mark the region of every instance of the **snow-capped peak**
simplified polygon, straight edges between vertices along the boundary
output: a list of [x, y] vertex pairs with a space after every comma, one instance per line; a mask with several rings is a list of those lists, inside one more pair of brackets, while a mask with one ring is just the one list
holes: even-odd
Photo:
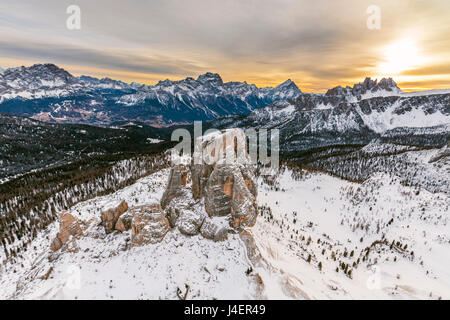
[[114, 80], [110, 78], [107, 77], [100, 79], [94, 77], [88, 76], [83, 76], [85, 75], [78, 77], [78, 80], [83, 84], [91, 88], [98, 89], [125, 89], [131, 87], [131, 86], [124, 82], [118, 80]]
[[207, 72], [207, 73], [200, 75], [197, 80], [198, 81], [202, 83], [212, 83], [217, 85], [218, 84], [223, 84], [223, 81], [219, 74], [215, 73]]
[[399, 87], [397, 85], [395, 81], [391, 78], [382, 78], [378, 84], [378, 87], [387, 91], [401, 91]]
[[2, 75], [2, 79], [9, 87], [16, 89], [36, 89], [45, 87], [46, 88], [63, 87], [61, 86], [77, 83], [77, 79], [64, 69], [60, 68], [53, 64], [36, 64], [27, 68], [23, 66], [15, 68], [10, 68], [4, 71]]
[[355, 84], [352, 88], [348, 86], [345, 88], [338, 86], [328, 90], [325, 95], [328, 96], [346, 96], [349, 101], [359, 100], [370, 97], [379, 96], [384, 96], [393, 94], [397, 94], [402, 92], [395, 82], [392, 78], [382, 78], [378, 83], [377, 79], [373, 80], [369, 77], [366, 77], [362, 83]]
[[290, 79], [288, 79], [276, 87], [275, 89], [280, 90], [291, 90], [298, 94], [302, 93], [301, 92], [301, 91], [295, 83]]

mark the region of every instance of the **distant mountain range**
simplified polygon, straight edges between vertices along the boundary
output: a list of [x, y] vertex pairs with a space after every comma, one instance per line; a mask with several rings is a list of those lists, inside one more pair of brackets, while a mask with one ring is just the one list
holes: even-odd
[[88, 124], [109, 127], [144, 128], [144, 135], [151, 132], [151, 138], [168, 139], [170, 133], [166, 130], [156, 132], [147, 126], [164, 127], [177, 124], [187, 127], [195, 120], [210, 121], [203, 127], [224, 128], [276, 128], [280, 130], [283, 151], [293, 151], [338, 144], [366, 144], [376, 137], [397, 143], [441, 146], [448, 142], [450, 129], [450, 90], [438, 90], [410, 93], [403, 92], [391, 78], [378, 81], [367, 78], [361, 83], [345, 87], [338, 86], [329, 90], [324, 94], [303, 93], [292, 80], [288, 80], [276, 87], [260, 88], [245, 82], [223, 82], [219, 74], [209, 73], [201, 75], [196, 79], [188, 78], [178, 81], [164, 80], [153, 86], [124, 82], [107, 78], [99, 79], [87, 76], [75, 77], [66, 71], [52, 64], [39, 64], [29, 67], [10, 68], [0, 73], [0, 113], [19, 115], [46, 122]]
[[63, 69], [53, 64], [37, 64], [30, 67], [9, 68], [0, 74], [0, 112], [25, 116], [48, 122], [82, 123], [98, 125], [107, 125], [115, 121], [134, 120], [157, 126], [163, 126], [179, 123], [189, 123], [195, 120], [209, 120], [231, 114], [245, 114], [279, 100], [296, 98], [301, 92], [293, 81], [288, 80], [276, 87], [259, 88], [245, 82], [230, 82], [224, 83], [218, 74], [206, 73], [196, 79], [188, 78], [178, 81], [164, 80], [153, 86], [134, 83], [129, 84], [108, 78], [100, 79], [87, 76], [75, 77]]
[[275, 102], [267, 107], [255, 110], [247, 115], [232, 115], [212, 121], [209, 126], [216, 128], [230, 128], [234, 127], [280, 129], [281, 147], [283, 151], [303, 150], [323, 146], [341, 144], [366, 144], [377, 137], [386, 141], [403, 144], [442, 146], [449, 141], [450, 133], [450, 90], [437, 90], [413, 93], [405, 93], [401, 91], [392, 79], [383, 79], [379, 82], [366, 78], [363, 83], [347, 88], [338, 87], [331, 89], [325, 94], [314, 94], [304, 93], [294, 99]]

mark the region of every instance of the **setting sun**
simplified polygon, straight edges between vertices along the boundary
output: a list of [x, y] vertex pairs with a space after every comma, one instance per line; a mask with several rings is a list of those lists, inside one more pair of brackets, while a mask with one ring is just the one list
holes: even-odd
[[393, 75], [398, 74], [406, 70], [411, 69], [419, 65], [422, 59], [419, 54], [416, 44], [412, 41], [408, 39], [404, 39], [393, 43], [389, 45], [384, 48], [384, 61], [380, 64], [378, 68], [380, 73], [384, 75]]

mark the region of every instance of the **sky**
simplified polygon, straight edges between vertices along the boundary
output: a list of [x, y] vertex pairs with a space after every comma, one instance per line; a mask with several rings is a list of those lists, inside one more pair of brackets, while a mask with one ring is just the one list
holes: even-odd
[[[0, 0], [0, 67], [5, 68], [38, 63], [54, 63], [75, 75], [89, 75], [152, 84], [165, 79], [177, 80], [197, 76], [208, 71], [219, 73], [225, 81], [245, 81], [261, 86], [275, 86], [288, 79], [293, 80], [303, 92], [322, 92], [337, 85], [351, 85], [362, 81], [367, 76], [374, 78], [392, 77], [404, 91], [450, 88], [450, 1], [446, 0], [237, 0], [141, 0], [116, 1], [112, 0]], [[72, 30], [67, 27], [67, 20], [72, 16], [66, 12], [70, 4], [80, 7], [80, 29]], [[373, 6], [379, 9], [379, 15], [374, 11]]]

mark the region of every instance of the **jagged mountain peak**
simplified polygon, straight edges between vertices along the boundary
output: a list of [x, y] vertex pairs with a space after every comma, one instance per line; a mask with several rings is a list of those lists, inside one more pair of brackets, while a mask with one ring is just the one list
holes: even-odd
[[295, 82], [290, 79], [287, 80], [277, 86], [276, 85], [276, 89], [292, 89], [298, 92], [299, 93], [301, 93], [301, 91], [295, 83]]
[[161, 86], [170, 85], [174, 83], [174, 81], [167, 79], [163, 80], [157, 81], [159, 82], [155, 85], [157, 86]]
[[388, 91], [392, 91], [399, 90], [401, 89], [398, 87], [396, 82], [391, 78], [382, 78], [378, 84], [379, 87]]
[[277, 86], [278, 87], [288, 86], [294, 84], [295, 84], [291, 79], [287, 79], [287, 80]]
[[[369, 89], [376, 85], [377, 83], [377, 79], [373, 80], [372, 81], [371, 77], [366, 77], [362, 83], [362, 84], [360, 83], [363, 87]], [[356, 86], [355, 84], [354, 87]]]
[[90, 76], [87, 76], [83, 75], [77, 78], [84, 85], [90, 88], [97, 89], [125, 89], [131, 87], [131, 86], [124, 82], [119, 80], [115, 80], [108, 77], [101, 78], [101, 79]]
[[62, 87], [70, 84], [74, 84], [78, 82], [76, 78], [64, 69], [50, 63], [44, 64], [35, 64], [29, 67], [22, 66], [5, 70], [2, 75], [2, 79], [5, 83], [7, 85], [15, 89], [21, 89], [25, 88], [29, 89], [44, 88]]
[[198, 76], [197, 81], [198, 81], [202, 83], [210, 83], [219, 84], [223, 84], [223, 81], [220, 75], [217, 73], [205, 72], [207, 73]]
[[50, 63], [45, 63], [43, 64], [35, 64], [29, 67], [23, 67], [25, 66], [20, 67], [22, 72], [24, 72], [36, 77], [45, 77], [47, 78], [51, 76], [60, 77], [73, 80], [75, 77], [67, 71], [64, 69], [54, 64]]
[[328, 96], [346, 96], [351, 99], [355, 98], [359, 100], [365, 96], [363, 95], [373, 95], [378, 93], [382, 95], [386, 94], [387, 92], [396, 93], [400, 93], [401, 91], [394, 80], [391, 78], [383, 78], [378, 82], [377, 78], [374, 80], [369, 77], [366, 77], [363, 82], [358, 83], [353, 85], [353, 87], [348, 86], [344, 88], [340, 86], [338, 86], [328, 90], [325, 95]]
[[[399, 90], [399, 88], [396, 83], [392, 78], [382, 78], [378, 83], [378, 79], [373, 80], [369, 77], [366, 77], [363, 83], [359, 85], [366, 91], [370, 90], [372, 92], [380, 90], [380, 89], [388, 91], [392, 91]], [[357, 85], [356, 84], [353, 88], [357, 87]]]

